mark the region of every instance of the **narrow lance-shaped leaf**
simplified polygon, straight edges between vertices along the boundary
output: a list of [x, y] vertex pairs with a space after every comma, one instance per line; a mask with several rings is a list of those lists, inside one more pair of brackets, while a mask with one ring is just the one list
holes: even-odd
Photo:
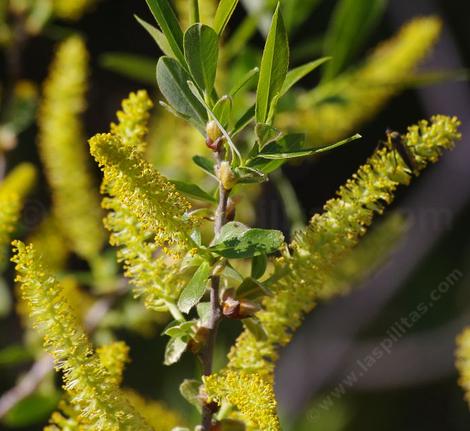
[[207, 283], [210, 273], [210, 266], [208, 262], [203, 262], [199, 268], [196, 271], [192, 278], [182, 292], [178, 302], [178, 306], [181, 311], [187, 313], [199, 302], [204, 294], [206, 289]]
[[214, 22], [214, 28], [218, 35], [223, 33], [230, 19], [234, 12], [239, 0], [221, 0], [218, 6], [215, 17]]
[[165, 55], [169, 56], [173, 56], [173, 51], [167, 39], [163, 33], [158, 29], [145, 21], [136, 15], [133, 15], [138, 22], [150, 35], [154, 39], [158, 46]]
[[179, 61], [181, 65], [185, 65], [185, 61], [183, 53], [183, 34], [174, 11], [171, 6], [168, 0], [146, 0], [147, 4], [167, 39], [175, 58]]
[[161, 57], [158, 62], [157, 67], [157, 83], [162, 93], [170, 104], [176, 111], [184, 116], [192, 118], [197, 124], [200, 130], [204, 130], [207, 119], [206, 110], [196, 98], [188, 87], [187, 83], [190, 78], [189, 74], [185, 70], [175, 59], [168, 57]]
[[192, 76], [198, 86], [208, 94], [212, 92], [214, 85], [216, 74], [218, 58], [218, 35], [212, 28], [204, 24], [196, 23], [187, 30], [184, 36], [184, 55]]
[[294, 85], [306, 76], [312, 72], [320, 66], [331, 59], [331, 57], [324, 57], [293, 69], [287, 73], [286, 79], [280, 93], [281, 97], [287, 93]]
[[261, 63], [259, 80], [257, 89], [256, 112], [256, 121], [259, 123], [265, 123], [268, 118], [273, 100], [279, 95], [285, 80], [287, 74], [289, 61], [289, 51], [287, 34], [280, 11], [279, 3], [274, 14], [271, 26], [265, 46]]

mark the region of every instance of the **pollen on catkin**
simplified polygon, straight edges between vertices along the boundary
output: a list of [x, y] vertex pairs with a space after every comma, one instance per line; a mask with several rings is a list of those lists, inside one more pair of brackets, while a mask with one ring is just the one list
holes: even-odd
[[72, 250], [85, 259], [92, 260], [99, 254], [104, 240], [104, 232], [102, 228], [98, 194], [92, 179], [80, 115], [85, 107], [85, 101], [88, 55], [83, 41], [74, 35], [59, 45], [44, 88], [44, 95], [39, 116], [39, 148], [48, 181], [52, 189], [54, 215]]
[[459, 373], [459, 384], [464, 391], [465, 397], [470, 409], [470, 327], [468, 327], [457, 337], [456, 365], [457, 369]]
[[223, 372], [204, 377], [204, 387], [210, 401], [214, 401], [221, 405], [224, 400], [226, 400], [237, 407], [243, 417], [246, 421], [257, 429], [265, 431], [278, 431], [281, 429], [277, 413], [277, 403], [275, 397], [272, 381], [254, 373], [227, 370]]
[[[376, 150], [366, 163], [339, 190], [336, 197], [325, 204], [323, 213], [314, 215], [306, 229], [297, 233], [291, 245], [292, 253], [284, 255], [276, 264], [279, 277], [270, 287], [275, 293], [273, 297], [265, 298], [264, 309], [257, 314], [267, 333], [266, 339], [256, 339], [247, 329], [242, 333], [229, 354], [229, 368], [255, 371], [272, 377], [275, 364], [278, 357], [277, 348], [289, 343], [294, 332], [299, 326], [304, 315], [314, 308], [321, 293], [321, 289], [336, 263], [348, 252], [354, 248], [371, 223], [375, 214], [382, 214], [386, 205], [392, 202], [396, 188], [400, 185], [408, 185], [412, 177], [411, 172], [396, 150], [381, 148]], [[451, 149], [460, 138], [458, 119], [444, 116], [433, 116], [430, 122], [424, 120], [409, 128], [403, 139], [416, 160], [420, 172], [427, 164], [436, 162], [444, 150]]]
[[282, 128], [303, 129], [308, 135], [309, 141], [317, 145], [333, 142], [347, 137], [362, 124], [369, 120], [384, 107], [388, 100], [404, 88], [418, 65], [434, 45], [440, 33], [441, 25], [439, 18], [432, 16], [417, 18], [405, 25], [396, 36], [381, 44], [366, 60], [362, 65], [311, 91], [299, 96], [297, 108], [294, 112], [287, 112], [278, 116], [278, 125]]
[[113, 383], [109, 373], [101, 363], [71, 306], [65, 296], [60, 285], [43, 265], [40, 257], [32, 245], [27, 246], [18, 240], [13, 243], [15, 253], [12, 261], [16, 263], [17, 281], [20, 285], [23, 300], [28, 303], [32, 324], [44, 338], [44, 347], [53, 356], [56, 368], [63, 372], [64, 388], [70, 396], [71, 403], [80, 410], [82, 416], [92, 429], [100, 431], [142, 430], [149, 431], [153, 429], [132, 407], [115, 383]]

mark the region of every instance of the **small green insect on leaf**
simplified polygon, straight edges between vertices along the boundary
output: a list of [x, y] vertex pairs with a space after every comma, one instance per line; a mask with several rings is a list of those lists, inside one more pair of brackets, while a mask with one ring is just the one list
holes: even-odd
[[224, 31], [229, 21], [235, 10], [239, 0], [221, 0], [217, 8], [214, 20], [214, 28], [217, 34], [221, 35]]
[[278, 250], [284, 242], [284, 236], [281, 231], [273, 230], [268, 230], [255, 228], [251, 229], [239, 222], [231, 222], [223, 227], [220, 234], [216, 239], [210, 250], [217, 254], [227, 258], [236, 259], [249, 258], [263, 254], [271, 254]]
[[192, 278], [183, 290], [178, 301], [178, 307], [183, 313], [187, 313], [200, 301], [204, 294], [206, 290], [208, 280], [210, 273], [211, 268], [208, 262], [204, 261], [196, 271]]
[[259, 80], [257, 89], [256, 112], [256, 121], [259, 123], [266, 123], [275, 97], [279, 95], [287, 75], [289, 62], [289, 50], [287, 33], [284, 24], [280, 10], [280, 5], [278, 4], [272, 20], [271, 26], [265, 46], [261, 63]]
[[205, 109], [192, 93], [187, 84], [190, 76], [184, 69], [175, 59], [166, 56], [160, 58], [157, 65], [157, 83], [162, 93], [173, 108], [181, 115], [191, 118], [199, 127], [203, 132], [207, 119], [207, 114]]
[[174, 57], [179, 61], [182, 66], [185, 62], [183, 51], [183, 33], [175, 13], [168, 0], [146, 0], [148, 6], [164, 34], [172, 51]]
[[184, 55], [192, 76], [196, 84], [208, 94], [211, 94], [214, 87], [217, 67], [219, 50], [218, 46], [219, 40], [217, 33], [210, 27], [204, 24], [196, 23], [187, 30], [184, 35]]

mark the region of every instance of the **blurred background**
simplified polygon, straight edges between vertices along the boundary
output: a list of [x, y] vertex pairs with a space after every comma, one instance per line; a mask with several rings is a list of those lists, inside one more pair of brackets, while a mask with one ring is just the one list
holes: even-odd
[[[307, 129], [314, 144], [324, 138], [315, 135], [315, 128], [342, 129], [334, 139], [359, 132], [364, 138], [304, 164], [285, 166], [283, 180], [288, 180], [288, 191], [296, 193], [298, 208], [308, 217], [321, 210], [323, 205], [378, 145], [387, 128], [405, 132], [407, 126], [435, 114], [457, 115], [462, 121], [463, 142], [405, 190], [401, 190], [388, 213], [404, 218], [406, 228], [389, 240], [387, 248], [378, 250], [368, 266], [344, 282], [354, 291], [319, 305], [283, 353], [277, 371], [277, 393], [286, 430], [356, 431], [381, 430], [464, 430], [470, 427], [470, 415], [457, 381], [454, 363], [455, 336], [470, 322], [470, 114], [470, 90], [467, 71], [470, 66], [470, 3], [463, 0], [392, 0], [383, 3], [358, 46], [350, 46], [345, 56], [331, 34], [339, 2], [334, 0], [300, 1], [305, 10], [302, 16], [293, 15], [290, 24], [293, 66], [327, 54], [344, 56], [330, 78], [319, 73], [302, 80], [298, 105], [292, 100], [285, 100], [279, 122], [292, 128]], [[17, 54], [16, 79], [26, 80], [39, 89], [47, 74], [57, 41], [76, 31], [84, 37], [91, 56], [91, 70], [87, 109], [84, 119], [87, 137], [108, 129], [122, 100], [131, 91], [146, 87], [155, 100], [159, 97], [152, 79], [157, 58], [162, 53], [133, 17], [134, 13], [151, 22], [144, 0], [104, 0], [96, 2], [78, 20], [50, 19], [37, 35], [28, 36]], [[150, 397], [163, 400], [182, 411], [189, 410], [179, 395], [176, 383], [196, 372], [191, 357], [172, 369], [161, 366], [164, 343], [157, 330], [133, 331], [123, 324], [112, 333], [130, 344], [132, 361], [126, 372], [125, 383]], [[381, 42], [392, 37], [412, 18], [437, 15], [444, 25], [438, 41], [418, 65], [395, 75], [395, 63], [386, 64], [394, 52], [387, 52], [379, 62], [397, 82], [361, 82], [360, 70]], [[0, 342], [0, 394], [15, 385], [18, 376], [32, 366], [31, 354], [21, 348], [24, 337], [20, 321], [10, 304], [12, 284], [12, 270], [7, 270], [1, 291]], [[154, 120], [150, 157], [158, 167], [175, 176], [188, 177], [192, 168], [183, 164], [195, 151], [205, 152], [202, 140], [189, 134], [180, 142], [162, 124], [166, 114], [160, 111]], [[259, 226], [281, 228], [288, 236], [293, 225], [301, 222], [286, 199], [278, 180], [268, 183], [242, 216]], [[246, 22], [248, 16], [256, 17], [251, 37], [231, 54], [231, 69], [247, 70], [257, 64], [266, 26], [264, 12], [273, 7], [262, 0], [246, 0], [236, 13], [231, 29]], [[56, 401], [38, 396], [29, 398], [21, 408], [6, 415], [0, 430], [40, 430]], [[36, 142], [37, 127], [32, 113], [30, 122], [18, 132], [17, 145], [5, 156], [8, 169], [23, 160], [40, 165]], [[22, 212], [22, 235], [27, 235], [37, 227], [50, 204], [50, 196], [44, 177]], [[354, 102], [355, 120], [349, 120], [349, 108], [334, 100], [336, 84], [341, 89], [345, 82], [357, 91], [365, 87], [363, 98]], [[9, 79], [11, 54], [3, 49], [0, 70], [4, 88]], [[320, 112], [324, 104], [339, 104], [339, 112], [334, 120]], [[229, 324], [222, 343], [229, 345], [237, 335], [240, 326]], [[72, 255], [69, 265], [76, 271], [87, 271], [86, 264]], [[389, 88], [389, 92], [375, 104], [373, 86]], [[420, 39], [411, 37], [403, 51], [419, 48]], [[328, 95], [310, 94], [320, 84]], [[225, 349], [221, 346], [218, 362], [223, 363]], [[170, 161], [178, 164], [177, 169], [166, 166]], [[97, 336], [108, 337], [107, 329]]]

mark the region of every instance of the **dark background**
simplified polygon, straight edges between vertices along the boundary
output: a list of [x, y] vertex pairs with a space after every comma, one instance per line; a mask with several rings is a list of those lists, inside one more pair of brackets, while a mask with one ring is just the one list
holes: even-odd
[[[365, 137], [360, 144], [344, 147], [308, 165], [286, 169], [306, 212], [312, 215], [357, 168], [377, 144], [387, 126], [402, 131], [409, 125], [434, 113], [458, 115], [463, 122], [464, 139], [456, 150], [437, 166], [432, 168], [409, 189], [400, 193], [394, 208], [402, 211], [412, 221], [410, 233], [384, 268], [364, 283], [363, 288], [351, 295], [321, 306], [307, 321], [290, 347], [285, 350], [278, 371], [278, 392], [285, 417], [294, 430], [348, 431], [389, 430], [467, 430], [470, 425], [470, 417], [453, 366], [454, 337], [470, 320], [470, 230], [468, 224], [470, 211], [470, 95], [468, 82], [459, 82], [409, 90], [394, 99], [375, 119], [358, 131]], [[152, 20], [143, 1], [111, 0], [102, 2], [74, 27], [86, 37], [93, 63], [86, 127], [89, 135], [107, 129], [122, 98], [142, 85], [103, 69], [98, 62], [101, 54], [112, 50], [157, 57], [159, 53], [154, 43], [133, 19], [133, 14]], [[411, 17], [428, 14], [439, 14], [445, 22], [444, 36], [425, 66], [429, 69], [452, 69], [470, 67], [470, 2], [463, 0], [432, 1], [428, 0], [391, 0], [385, 17], [365, 48], [364, 53], [392, 34]], [[390, 325], [409, 313], [450, 273], [457, 268], [464, 276], [420, 323], [360, 380], [340, 396], [332, 395], [368, 346], [381, 341]], [[193, 367], [189, 359], [176, 368], [166, 369], [159, 365], [162, 341], [158, 338], [150, 341], [127, 335], [135, 359], [126, 375], [126, 382], [155, 397], [167, 398], [173, 404], [179, 403], [174, 387]], [[39, 82], [44, 79], [54, 46], [50, 37], [40, 37], [29, 42], [24, 59], [24, 77]], [[283, 217], [272, 217], [272, 210], [281, 211], [274, 191], [269, 185], [258, 206], [259, 224], [285, 228]], [[325, 30], [334, 2], [326, 0], [305, 25], [292, 44]], [[0, 338], [1, 344], [20, 338], [17, 322], [10, 321]], [[37, 159], [33, 145], [13, 154], [13, 159]], [[0, 380], [0, 391], [13, 385], [14, 373]], [[333, 404], [326, 409], [319, 407], [326, 397], [333, 397]], [[235, 20], [243, 16], [240, 10]]]

